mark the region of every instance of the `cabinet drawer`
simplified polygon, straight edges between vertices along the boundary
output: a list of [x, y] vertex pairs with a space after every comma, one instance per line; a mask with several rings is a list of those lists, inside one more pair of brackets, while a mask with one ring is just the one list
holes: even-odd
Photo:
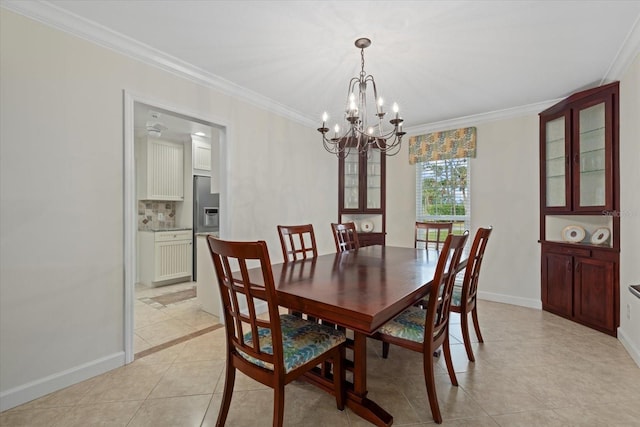
[[358, 233], [358, 239], [361, 247], [375, 245], [385, 245], [385, 235], [382, 233]]
[[547, 251], [559, 254], [587, 257], [591, 257], [591, 249], [589, 248], [572, 247], [562, 246], [547, 246]]
[[182, 230], [180, 231], [156, 232], [155, 235], [155, 241], [157, 242], [161, 241], [188, 240], [192, 239], [192, 230]]

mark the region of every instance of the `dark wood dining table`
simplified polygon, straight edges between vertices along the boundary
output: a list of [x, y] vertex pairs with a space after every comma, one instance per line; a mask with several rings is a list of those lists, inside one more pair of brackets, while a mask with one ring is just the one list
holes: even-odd
[[[429, 292], [439, 254], [431, 250], [386, 246], [367, 246], [354, 251], [323, 255], [309, 259], [273, 265], [272, 269], [280, 305], [343, 327], [353, 332], [353, 358], [351, 368], [353, 372], [353, 382], [348, 384], [347, 405], [354, 413], [376, 425], [389, 427], [393, 422], [393, 416], [367, 397], [366, 374], [367, 370], [366, 349], [367, 337], [406, 308], [417, 302]], [[321, 375], [308, 375], [305, 379], [332, 393], [332, 381]], [[421, 366], [416, 366], [417, 373], [422, 371]]]

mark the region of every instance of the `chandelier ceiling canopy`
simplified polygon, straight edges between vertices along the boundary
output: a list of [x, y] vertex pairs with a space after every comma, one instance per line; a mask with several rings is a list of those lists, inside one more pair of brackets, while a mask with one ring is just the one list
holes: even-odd
[[[370, 149], [375, 148], [387, 155], [395, 155], [400, 151], [402, 137], [406, 132], [401, 131], [403, 120], [399, 115], [398, 105], [394, 102], [392, 107], [393, 117], [388, 121], [392, 126], [385, 130], [383, 119], [386, 114], [382, 97], [378, 96], [376, 84], [373, 75], [367, 75], [364, 69], [364, 49], [371, 45], [371, 40], [367, 38], [360, 38], [355, 41], [355, 46], [361, 50], [361, 70], [359, 76], [353, 77], [349, 83], [345, 108], [344, 119], [342, 127], [336, 123], [333, 129], [333, 137], [329, 136], [330, 130], [326, 126], [329, 118], [326, 112], [322, 116], [322, 127], [317, 129], [322, 135], [324, 148], [329, 152], [340, 157], [345, 157], [353, 150], [362, 155], [367, 155]], [[375, 113], [371, 113], [371, 123], [369, 119], [367, 104], [369, 100], [374, 107]]]

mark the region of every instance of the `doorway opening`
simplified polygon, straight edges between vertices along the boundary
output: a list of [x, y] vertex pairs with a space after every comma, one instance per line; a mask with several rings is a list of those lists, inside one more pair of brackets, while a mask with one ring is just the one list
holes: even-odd
[[[193, 252], [188, 257], [188, 270], [176, 272], [182, 277], [158, 276], [157, 270], [147, 267], [149, 262], [157, 262], [158, 257], [145, 258], [154, 247], [154, 240], [162, 240], [167, 233], [183, 234], [190, 237], [184, 241], [184, 251], [196, 244], [196, 237], [193, 233], [193, 175], [205, 173], [194, 162], [194, 141], [211, 141], [211, 176], [215, 179], [219, 200], [219, 234], [225, 235], [226, 221], [225, 209], [227, 205], [226, 176], [226, 145], [228, 137], [228, 126], [222, 120], [207, 118], [206, 114], [189, 111], [185, 108], [134, 95], [124, 91], [124, 227], [124, 264], [125, 270], [124, 317], [125, 363], [131, 363], [134, 359], [220, 327], [219, 320], [212, 311], [212, 304], [207, 302], [207, 311], [202, 309], [197, 290], [199, 284], [194, 279], [191, 260]], [[183, 149], [182, 184], [183, 194], [176, 197], [149, 196], [141, 189], [138, 174], [147, 170], [140, 166], [141, 145], [150, 141], [164, 143]], [[140, 251], [141, 238], [153, 243]], [[147, 276], [141, 281], [141, 274]]]

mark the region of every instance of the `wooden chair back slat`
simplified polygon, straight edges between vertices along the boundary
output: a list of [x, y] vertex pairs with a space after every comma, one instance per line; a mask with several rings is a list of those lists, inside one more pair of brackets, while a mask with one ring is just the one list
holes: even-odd
[[[450, 233], [446, 238], [439, 257], [427, 306], [427, 312], [425, 328], [425, 349], [430, 348], [434, 350], [441, 345], [445, 335], [448, 331], [449, 316], [456, 275], [456, 271], [461, 258], [468, 235], [468, 230], [462, 235], [457, 236]], [[428, 339], [432, 336], [432, 340]]]
[[360, 246], [356, 227], [354, 222], [348, 222], [344, 223], [332, 223], [331, 225], [337, 252], [342, 252], [350, 250], [357, 250]]
[[284, 262], [295, 261], [299, 259], [305, 259], [311, 257], [316, 258], [318, 254], [314, 230], [312, 224], [305, 224], [303, 225], [292, 225], [288, 226], [282, 225], [277, 226], [283, 254]]
[[417, 248], [423, 245], [426, 250], [433, 246], [436, 249], [440, 249], [448, 235], [452, 233], [453, 226], [453, 222], [434, 222], [430, 221], [422, 222], [415, 222], [414, 247]]

